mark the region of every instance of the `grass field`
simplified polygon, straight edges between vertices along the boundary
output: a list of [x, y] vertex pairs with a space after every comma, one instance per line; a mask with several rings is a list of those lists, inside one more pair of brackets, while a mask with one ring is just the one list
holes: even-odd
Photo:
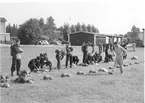
[[[124, 68], [124, 73], [120, 74], [118, 67], [115, 71], [115, 75], [109, 75], [106, 73], [102, 73], [83, 75], [76, 75], [77, 70], [78, 71], [83, 71], [87, 73], [90, 69], [97, 70], [102, 67], [108, 68], [112, 64], [108, 63], [101, 63], [98, 65], [91, 65], [87, 67], [83, 67], [79, 66], [71, 68], [64, 68], [64, 64], [65, 58], [62, 62], [62, 68], [59, 72], [56, 68], [55, 49], [61, 47], [43, 47], [21, 46], [24, 51], [22, 55], [22, 69], [28, 69], [27, 65], [30, 59], [35, 57], [41, 53], [42, 53], [46, 52], [48, 55], [53, 64], [53, 68], [52, 72], [44, 73], [32, 73], [30, 78], [34, 79], [34, 83], [32, 84], [17, 84], [11, 83], [11, 87], [9, 88], [1, 88], [1, 103], [143, 103], [144, 101], [144, 63], [136, 64], [129, 66]], [[0, 72], [1, 73], [10, 75], [11, 60], [9, 47], [1, 47]], [[137, 48], [137, 52], [128, 52], [128, 56], [127, 60], [123, 61], [126, 63], [132, 62], [134, 63], [135, 61], [144, 60], [144, 53], [143, 48]], [[78, 55], [80, 59], [82, 59], [81, 47], [74, 47], [74, 55]], [[41, 78], [46, 74], [50, 75], [54, 77], [54, 79], [50, 81], [45, 81]], [[63, 73], [67, 73], [71, 74], [71, 77], [62, 78], [59, 76]], [[139, 57], [139, 60], [137, 60], [131, 61], [130, 58], [135, 55]], [[13, 80], [17, 77], [16, 76], [12, 77], [9, 78]], [[80, 64], [81, 62], [82, 60], [80, 60]]]

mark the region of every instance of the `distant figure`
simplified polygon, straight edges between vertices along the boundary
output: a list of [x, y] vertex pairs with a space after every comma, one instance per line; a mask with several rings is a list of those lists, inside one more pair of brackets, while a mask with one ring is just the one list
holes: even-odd
[[102, 52], [102, 45], [99, 41], [98, 48], [99, 46], [99, 52]]
[[21, 54], [23, 51], [20, 47], [20, 41], [21, 40], [17, 39], [15, 44], [11, 45], [10, 49], [11, 51], [12, 61], [11, 72], [11, 76], [13, 76], [13, 73], [16, 69], [17, 71], [17, 75], [19, 75], [19, 73], [21, 66]]
[[83, 62], [86, 66], [87, 63], [88, 55], [88, 44], [87, 43], [83, 43], [82, 47], [83, 57]]
[[104, 42], [103, 47], [103, 52], [105, 52], [105, 48], [106, 44]]
[[134, 53], [136, 50], [136, 43], [132, 43]]
[[94, 62], [93, 57], [95, 53], [95, 46], [92, 42], [90, 46], [92, 47], [92, 51], [91, 52], [87, 54], [87, 64], [93, 64], [93, 60]]
[[105, 57], [109, 56], [108, 55], [109, 45], [109, 43], [105, 45]]
[[127, 50], [120, 46], [120, 44], [119, 46], [117, 42], [114, 43], [115, 51], [114, 49], [115, 54], [115, 58], [114, 63], [112, 70], [113, 71], [108, 73], [111, 74], [114, 72], [114, 68], [117, 67], [118, 64], [120, 67], [120, 73], [123, 73], [123, 56], [127, 54]]
[[113, 45], [114, 44], [110, 43], [110, 51], [113, 51]]

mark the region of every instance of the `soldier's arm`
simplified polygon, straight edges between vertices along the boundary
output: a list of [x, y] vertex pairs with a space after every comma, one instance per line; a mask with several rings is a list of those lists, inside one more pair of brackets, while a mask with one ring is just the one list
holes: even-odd
[[123, 53], [127, 54], [127, 50], [122, 47], [120, 47], [123, 52]]

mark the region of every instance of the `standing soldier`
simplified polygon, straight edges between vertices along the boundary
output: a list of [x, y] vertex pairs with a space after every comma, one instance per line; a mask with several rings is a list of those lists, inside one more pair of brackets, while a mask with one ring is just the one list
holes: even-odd
[[83, 62], [84, 64], [85, 57], [84, 48], [86, 44], [87, 43], [83, 43], [82, 47], [81, 48], [81, 49], [83, 53]]
[[115, 58], [114, 63], [112, 70], [113, 71], [108, 73], [111, 74], [114, 72], [114, 68], [117, 67], [118, 64], [120, 67], [120, 73], [123, 73], [123, 56], [126, 55], [127, 55], [127, 50], [120, 46], [120, 44], [119, 46], [117, 42], [114, 43], [115, 51], [114, 49], [115, 54]]
[[86, 65], [87, 65], [88, 57], [88, 45], [89, 44], [85, 43], [82, 45], [83, 57], [83, 64]]
[[55, 52], [56, 54], [57, 66], [58, 70], [62, 69], [61, 68], [61, 61], [64, 57], [65, 56], [65, 52], [62, 50], [57, 49]]
[[99, 43], [98, 47], [99, 45], [99, 51], [101, 54], [102, 50], [102, 46], [100, 42]]
[[66, 69], [68, 65], [69, 60], [70, 62], [70, 68], [72, 68], [73, 57], [72, 54], [73, 48], [68, 45], [70, 44], [67, 44], [66, 47]]
[[110, 43], [106, 44], [105, 49], [105, 57], [109, 56], [108, 55], [109, 44]]
[[104, 42], [103, 47], [103, 52], [105, 52], [105, 48], [106, 44]]
[[11, 45], [10, 49], [11, 49], [12, 62], [11, 71], [11, 76], [13, 76], [13, 73], [16, 69], [17, 71], [17, 75], [19, 75], [19, 73], [21, 65], [21, 54], [23, 51], [20, 47], [20, 41], [21, 40], [17, 39], [15, 44]]

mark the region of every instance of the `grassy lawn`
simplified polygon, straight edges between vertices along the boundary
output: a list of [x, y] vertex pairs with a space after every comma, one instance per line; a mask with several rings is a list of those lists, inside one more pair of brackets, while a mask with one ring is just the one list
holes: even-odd
[[[124, 68], [124, 73], [120, 75], [120, 70], [117, 68], [114, 75], [109, 75], [106, 73], [102, 73], [82, 75], [76, 75], [77, 70], [78, 71], [83, 71], [87, 73], [90, 69], [97, 70], [102, 67], [107, 68], [112, 65], [109, 63], [101, 63], [98, 65], [91, 65], [87, 67], [83, 67], [79, 66], [71, 68], [64, 68], [65, 58], [62, 62], [62, 68], [59, 72], [56, 68], [56, 64], [55, 53], [56, 48], [63, 48], [61, 47], [51, 47], [21, 46], [24, 51], [22, 55], [22, 69], [28, 69], [27, 65], [30, 59], [35, 57], [41, 53], [47, 52], [49, 59], [53, 64], [53, 68], [52, 72], [44, 73], [32, 73], [30, 78], [34, 79], [34, 83], [32, 84], [17, 84], [11, 83], [11, 87], [9, 88], [1, 88], [1, 103], [143, 103], [144, 101], [144, 63], [136, 64], [129, 66]], [[10, 51], [9, 47], [1, 47], [0, 72], [1, 73], [10, 75], [11, 60]], [[137, 61], [144, 60], [144, 53], [143, 48], [137, 48], [137, 52], [128, 52], [128, 56], [127, 60], [123, 61], [126, 63], [133, 62], [133, 63]], [[74, 55], [75, 55], [79, 56], [80, 60], [79, 64], [80, 63], [82, 62], [82, 56], [81, 47], [74, 47]], [[54, 77], [54, 79], [50, 81], [45, 81], [43, 80], [43, 76], [47, 74]], [[71, 77], [68, 77], [62, 78], [59, 76], [63, 73], [67, 73], [71, 74]], [[140, 58], [137, 60], [133, 61], [129, 59], [133, 56], [137, 56]], [[13, 80], [17, 77], [16, 76], [12, 77], [9, 78]]]

